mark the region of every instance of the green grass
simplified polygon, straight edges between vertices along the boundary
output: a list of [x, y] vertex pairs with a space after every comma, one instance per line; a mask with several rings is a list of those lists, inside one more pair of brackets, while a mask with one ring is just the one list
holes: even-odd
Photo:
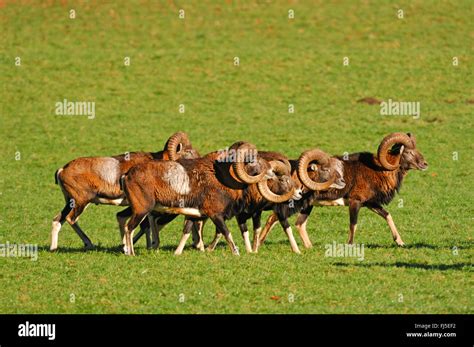
[[[472, 42], [474, 30], [472, 1], [402, 1], [352, 2], [262, 2], [220, 3], [212, 2], [122, 1], [120, 5], [82, 1], [74, 4], [24, 5], [1, 2], [0, 11], [0, 136], [0, 242], [36, 243], [40, 246], [39, 259], [0, 258], [0, 313], [473, 313], [473, 128]], [[81, 226], [100, 249], [84, 253], [81, 241], [67, 224], [61, 230], [58, 253], [48, 253], [51, 219], [63, 206], [63, 196], [53, 180], [55, 170], [77, 156], [110, 155], [136, 150], [159, 150], [169, 135], [178, 129], [188, 132], [195, 147], [203, 154], [227, 146], [238, 140], [248, 140], [263, 149], [278, 150], [294, 158], [307, 148], [319, 147], [332, 154], [366, 150], [375, 151], [383, 136], [394, 131], [410, 131], [417, 135], [418, 146], [431, 166], [427, 172], [410, 172], [400, 193], [389, 207], [407, 248], [396, 248], [384, 220], [367, 210], [362, 210], [355, 242], [365, 244], [365, 260], [324, 257], [324, 245], [347, 240], [348, 213], [345, 208], [317, 208], [307, 225], [315, 248], [293, 255], [280, 226], [272, 232], [260, 253], [234, 257], [223, 244], [212, 254], [187, 249], [179, 258], [172, 254], [181, 233], [182, 217], [163, 230], [161, 251], [147, 251], [140, 240], [135, 259], [112, 251], [119, 241], [114, 207], [91, 206], [81, 218]], [[356, 102], [359, 98], [368, 97], [421, 102], [421, 118], [379, 115], [379, 107]], [[54, 115], [55, 103], [65, 98], [72, 101], [96, 101], [96, 118]], [[228, 222], [241, 250], [245, 249], [234, 220]], [[204, 230], [207, 243], [213, 235], [214, 229], [209, 223]], [[78, 12], [75, 20], [67, 18], [71, 7]], [[177, 18], [180, 7], [186, 10], [185, 21]], [[288, 20], [288, 9], [295, 9], [295, 20]], [[123, 57], [131, 56], [131, 66], [124, 67]], [[399, 7], [404, 10], [404, 20], [396, 18]], [[288, 114], [288, 104], [295, 104], [296, 113]], [[185, 114], [178, 113], [178, 104], [185, 104]], [[240, 67], [233, 66], [234, 56], [240, 57]], [[341, 65], [345, 55], [350, 59], [350, 66]], [[21, 57], [21, 67], [14, 66], [16, 56]], [[459, 66], [452, 66], [453, 57], [459, 57]], [[15, 160], [17, 150], [22, 159]]]

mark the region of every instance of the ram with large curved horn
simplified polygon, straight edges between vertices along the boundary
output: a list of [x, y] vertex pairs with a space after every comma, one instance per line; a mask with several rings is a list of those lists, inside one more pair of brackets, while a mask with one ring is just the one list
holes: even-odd
[[[358, 214], [361, 207], [366, 207], [386, 220], [394, 240], [400, 247], [404, 244], [389, 212], [384, 209], [383, 205], [390, 203], [400, 188], [403, 180], [409, 170], [427, 170], [428, 164], [416, 147], [415, 137], [410, 133], [403, 133], [397, 132], [388, 135], [383, 139], [379, 146], [377, 155], [366, 152], [361, 152], [342, 157], [331, 157], [331, 160], [338, 160], [342, 167], [343, 177], [347, 184], [343, 189], [331, 189], [327, 191], [314, 192], [313, 203], [301, 209], [297, 218], [296, 224], [304, 243], [307, 247], [311, 245], [306, 230], [306, 223], [314, 205], [322, 201], [331, 202], [331, 205], [349, 205], [350, 223], [348, 243], [352, 245], [357, 225]], [[263, 242], [269, 231], [281, 216], [275, 212], [268, 220], [259, 242]], [[381, 165], [384, 170], [379, 170]]]
[[[249, 187], [245, 192], [244, 203], [240, 213], [236, 216], [239, 228], [242, 234], [247, 252], [252, 252], [252, 247], [250, 242], [247, 221], [252, 218], [254, 233], [254, 241], [259, 239], [261, 215], [264, 210], [271, 209], [273, 205], [285, 202], [291, 200], [297, 200], [301, 198], [301, 189], [297, 189], [297, 183], [292, 176], [291, 164], [287, 157], [277, 152], [258, 151], [258, 162], [267, 162], [271, 170], [267, 170], [267, 175], [255, 185]], [[297, 245], [290, 227], [285, 231], [292, 247], [295, 252], [298, 252]], [[216, 236], [207, 249], [212, 250], [216, 247], [221, 235], [216, 232]], [[258, 165], [263, 167], [265, 165]]]
[[165, 144], [164, 151], [167, 151], [170, 160], [175, 161], [182, 157], [183, 152], [187, 149], [192, 148], [191, 143], [187, 134], [183, 132], [177, 132], [171, 136]]
[[259, 165], [264, 166], [264, 160], [258, 157], [258, 152], [255, 146], [249, 143], [245, 142], [239, 142], [237, 146], [231, 146], [231, 149], [235, 148], [235, 160], [232, 166], [235, 173], [238, 178], [242, 181], [248, 184], [254, 184], [259, 182], [263, 179], [267, 172], [263, 171], [255, 175], [250, 175], [245, 171], [246, 164], [254, 166], [258, 164]]
[[[309, 150], [302, 153], [298, 161], [298, 169], [297, 173], [299, 178], [304, 185], [311, 190], [316, 191], [320, 191], [329, 189], [334, 183], [337, 177], [334, 170], [329, 180], [322, 183], [316, 182], [311, 179], [308, 174], [308, 169], [309, 165], [313, 162], [320, 165], [328, 165], [330, 158], [330, 156], [324, 152], [318, 149], [312, 149], [314, 150]], [[317, 169], [317, 166], [314, 167]]]
[[[343, 178], [343, 164], [338, 158], [334, 158], [319, 149], [314, 149], [303, 152], [300, 156], [298, 160], [290, 160], [292, 179], [297, 183], [296, 189], [298, 198], [288, 199], [272, 205], [270, 207], [274, 212], [262, 231], [260, 227], [260, 222], [258, 221], [255, 234], [262, 234], [254, 240], [253, 251], [257, 253], [260, 242], [264, 241], [272, 226], [279, 221], [284, 231], [289, 237], [291, 247], [294, 252], [301, 253], [295, 240], [291, 237], [292, 231], [289, 221], [290, 216], [312, 206], [320, 191], [343, 189], [346, 186]], [[297, 227], [304, 244], [308, 248], [312, 246], [310, 240], [305, 234], [303, 229], [297, 223]]]
[[[270, 189], [268, 185], [268, 179], [265, 179], [258, 182], [257, 185], [259, 191], [262, 196], [267, 200], [274, 203], [281, 203], [287, 201], [293, 197], [295, 193], [295, 187], [293, 186], [285, 193], [281, 194], [277, 194]], [[284, 179], [291, 180], [291, 173], [287, 166], [282, 161], [274, 160], [269, 162], [272, 169], [275, 175], [280, 176], [288, 176]], [[286, 182], [289, 184], [289, 181]]]
[[[415, 148], [416, 144], [409, 136], [409, 135], [405, 133], [397, 132], [386, 136], [381, 142], [378, 148], [377, 158], [383, 168], [387, 170], [392, 171], [398, 169], [400, 165], [400, 162], [404, 149], [411, 149]], [[392, 149], [395, 145], [404, 146], [399, 148], [398, 153], [393, 153]]]
[[[288, 173], [288, 166], [282, 162], [271, 163], [260, 157], [254, 145], [244, 142], [237, 142], [230, 148], [237, 150], [236, 160], [229, 165], [231, 156], [225, 152], [220, 151], [210, 153], [202, 158], [187, 160], [182, 158], [176, 162], [157, 160], [134, 167], [122, 179], [125, 194], [130, 203], [132, 215], [126, 226], [126, 244], [129, 250], [126, 254], [134, 254], [133, 245], [130, 241], [135, 228], [144, 217], [151, 212], [158, 209], [161, 213], [186, 215], [192, 220], [204, 222], [208, 217], [212, 220], [219, 235], [224, 235], [233, 253], [240, 254], [225, 223], [226, 220], [237, 215], [239, 219], [242, 211], [248, 211], [256, 206], [263, 206], [270, 202], [260, 194], [257, 184], [263, 180], [268, 180], [268, 192], [262, 185], [264, 193], [271, 199], [289, 198], [294, 188], [289, 176], [281, 177], [281, 173]], [[181, 254], [192, 227], [187, 223], [181, 240], [174, 254]], [[248, 233], [243, 235], [247, 251], [252, 251]]]
[[[93, 248], [92, 242], [79, 226], [77, 222], [78, 218], [89, 203], [122, 206], [126, 206], [128, 203], [120, 186], [120, 177], [127, 172], [134, 166], [142, 163], [159, 159], [174, 159], [194, 157], [199, 155], [192, 147], [187, 134], [180, 132], [172, 135], [167, 142], [163, 151], [153, 152], [131, 152], [115, 156], [101, 157], [82, 157], [71, 161], [56, 171], [55, 178], [56, 182], [60, 187], [66, 201], [65, 208], [53, 218], [50, 250], [55, 251], [58, 246], [58, 235], [64, 222], [68, 222], [82, 240], [86, 249]], [[147, 233], [147, 247], [157, 247], [157, 240], [150, 241], [148, 221], [145, 219], [141, 225], [141, 233]], [[116, 214], [120, 229], [123, 233], [123, 226], [131, 211], [125, 210]]]

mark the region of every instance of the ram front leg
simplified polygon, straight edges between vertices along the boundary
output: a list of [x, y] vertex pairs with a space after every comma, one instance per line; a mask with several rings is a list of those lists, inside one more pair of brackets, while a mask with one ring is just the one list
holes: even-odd
[[304, 210], [300, 212], [296, 220], [296, 227], [303, 242], [305, 248], [312, 248], [312, 243], [310, 239], [309, 238], [306, 227], [309, 216], [312, 210], [312, 206], [308, 207], [310, 208]]
[[401, 238], [401, 237], [395, 225], [392, 217], [390, 213], [384, 209], [381, 205], [377, 205], [375, 206], [369, 207], [369, 209], [380, 216], [385, 219], [391, 231], [393, 239], [397, 244], [399, 246], [403, 247], [405, 244]]

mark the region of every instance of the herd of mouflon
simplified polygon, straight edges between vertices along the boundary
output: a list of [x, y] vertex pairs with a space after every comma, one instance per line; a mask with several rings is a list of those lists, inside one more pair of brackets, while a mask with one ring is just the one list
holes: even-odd
[[[215, 224], [215, 238], [206, 248], [211, 252], [223, 235], [233, 254], [240, 254], [225, 221], [235, 217], [242, 235], [247, 252], [257, 252], [275, 224], [279, 222], [287, 236], [293, 252], [301, 253], [289, 223], [289, 216], [297, 214], [295, 225], [305, 248], [313, 247], [306, 228], [308, 218], [314, 206], [348, 206], [350, 219], [348, 244], [353, 244], [357, 225], [358, 214], [361, 207], [366, 207], [386, 220], [394, 240], [401, 247], [404, 243], [389, 212], [383, 206], [391, 201], [401, 186], [404, 177], [410, 169], [426, 170], [428, 165], [422, 154], [418, 151], [415, 136], [410, 133], [392, 133], [383, 138], [376, 154], [361, 152], [343, 156], [332, 156], [317, 148], [306, 150], [296, 159], [290, 159], [278, 152], [258, 150], [252, 143], [240, 141], [223, 150], [201, 155], [192, 145], [186, 133], [177, 131], [166, 142], [162, 151], [154, 152], [133, 152], [107, 157], [81, 157], [71, 161], [56, 171], [55, 179], [65, 198], [65, 207], [53, 218], [50, 251], [58, 249], [58, 233], [66, 220], [82, 240], [86, 249], [95, 247], [78, 223], [79, 217], [89, 204], [105, 204], [125, 207], [116, 216], [122, 240], [123, 250], [126, 255], [135, 255], [134, 244], [142, 235], [146, 236], [147, 248], [159, 248], [159, 231], [179, 215], [185, 215], [183, 233], [175, 254], [181, 254], [191, 234], [194, 248], [205, 251], [202, 235], [204, 223], [209, 219]], [[273, 211], [265, 224], [261, 225], [262, 211]], [[253, 226], [253, 239], [251, 242], [247, 224], [251, 218]], [[139, 232], [133, 237], [134, 232], [139, 226]]]

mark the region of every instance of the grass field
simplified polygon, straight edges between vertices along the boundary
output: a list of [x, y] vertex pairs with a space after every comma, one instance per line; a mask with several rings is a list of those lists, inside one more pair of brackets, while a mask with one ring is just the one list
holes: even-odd
[[[0, 257], [1, 313], [474, 313], [473, 276], [473, 83], [472, 52], [474, 33], [472, 1], [363, 1], [359, 4], [352, 1], [289, 1], [266, 2], [160, 1], [80, 2], [70, 1], [0, 1], [0, 242], [39, 244], [38, 260]], [[54, 171], [75, 157], [93, 155], [111, 155], [137, 150], [160, 150], [170, 134], [180, 129], [189, 133], [194, 146], [203, 154], [246, 139], [261, 149], [278, 150], [295, 159], [304, 149], [318, 147], [332, 154], [375, 150], [385, 134], [396, 131], [412, 131], [431, 168], [409, 173], [397, 198], [388, 207], [407, 247], [397, 248], [383, 219], [363, 208], [355, 241], [365, 245], [365, 260], [325, 257], [325, 244], [346, 242], [349, 221], [347, 208], [319, 208], [312, 214], [308, 227], [315, 248], [294, 255], [279, 225], [258, 253], [233, 257], [223, 241], [214, 253], [203, 253], [187, 248], [181, 257], [172, 255], [181, 234], [182, 217], [163, 230], [161, 250], [147, 251], [143, 239], [139, 242], [135, 259], [116, 252], [120, 240], [115, 219], [116, 207], [92, 206], [81, 216], [81, 226], [99, 249], [86, 252], [72, 228], [65, 224], [60, 234], [58, 253], [48, 252], [52, 217], [63, 207], [63, 196], [54, 182]], [[380, 115], [380, 106], [356, 102], [363, 97], [421, 102], [421, 117]], [[63, 100], [96, 102], [96, 117], [55, 115], [55, 103]], [[234, 219], [228, 223], [241, 250], [245, 249]], [[215, 228], [209, 223], [204, 230], [206, 243], [212, 238]], [[294, 9], [295, 19], [288, 19], [288, 10]], [[70, 19], [70, 9], [76, 9], [76, 19]], [[185, 9], [185, 19], [179, 19], [179, 9]], [[404, 19], [397, 18], [397, 10], [403, 9]], [[343, 57], [349, 57], [349, 66], [343, 66]], [[185, 113], [179, 113], [179, 104], [185, 104]], [[289, 114], [288, 105], [293, 104], [296, 112]], [[130, 67], [124, 64], [124, 57], [130, 57]], [[16, 57], [21, 57], [21, 66], [15, 66]]]

